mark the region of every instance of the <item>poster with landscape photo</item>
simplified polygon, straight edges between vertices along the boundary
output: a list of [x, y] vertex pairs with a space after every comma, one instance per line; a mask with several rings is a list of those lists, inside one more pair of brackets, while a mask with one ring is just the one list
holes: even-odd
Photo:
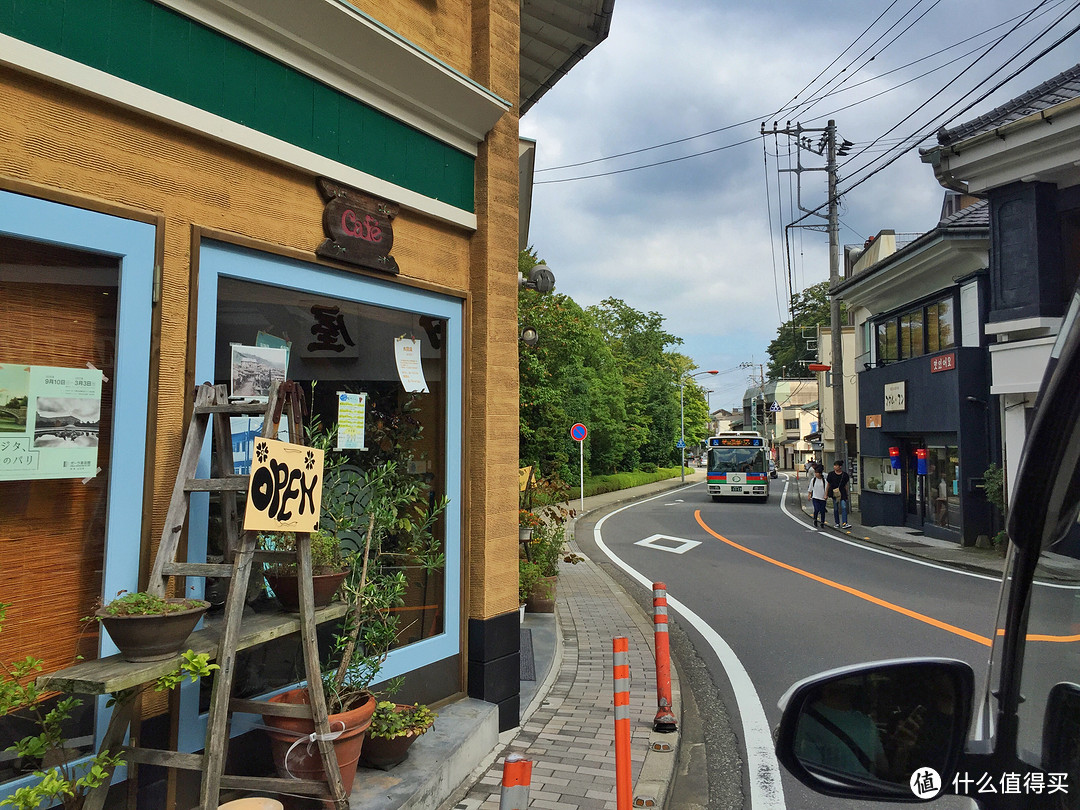
[[[0, 430], [0, 480], [23, 480], [53, 478], [93, 478], [97, 473], [103, 375], [98, 369], [0, 365], [0, 396], [5, 429]], [[25, 394], [15, 393], [25, 389]]]
[[286, 378], [288, 350], [284, 348], [243, 345], [231, 345], [230, 388], [231, 398], [260, 401], [268, 401], [270, 388], [273, 381], [284, 382]]

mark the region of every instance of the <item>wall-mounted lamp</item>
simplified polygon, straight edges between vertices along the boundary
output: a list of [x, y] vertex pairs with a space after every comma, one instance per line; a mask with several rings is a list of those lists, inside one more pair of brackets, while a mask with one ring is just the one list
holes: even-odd
[[530, 289], [542, 294], [550, 292], [555, 288], [555, 276], [545, 263], [541, 262], [530, 269], [528, 279], [526, 279], [522, 273], [518, 273], [519, 288]]
[[531, 347], [536, 345], [538, 341], [538, 334], [536, 329], [530, 326], [524, 326], [521, 331], [520, 336], [520, 340], [527, 345]]
[[966, 399], [968, 402], [979, 405], [983, 407], [987, 407], [987, 401], [977, 398], [973, 396], [967, 396]]

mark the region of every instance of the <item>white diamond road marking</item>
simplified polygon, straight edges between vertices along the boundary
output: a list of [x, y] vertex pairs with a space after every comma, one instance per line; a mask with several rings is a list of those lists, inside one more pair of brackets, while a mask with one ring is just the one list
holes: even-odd
[[[637, 545], [678, 554], [682, 554], [700, 545], [701, 541], [686, 539], [659, 534], [655, 534], [635, 543]], [[672, 543], [676, 545], [668, 545]]]

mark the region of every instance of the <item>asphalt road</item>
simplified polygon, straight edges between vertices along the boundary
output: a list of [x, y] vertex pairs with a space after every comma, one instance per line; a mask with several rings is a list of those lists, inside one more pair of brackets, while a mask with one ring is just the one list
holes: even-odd
[[[999, 588], [996, 581], [886, 555], [852, 542], [843, 542], [835, 532], [815, 532], [796, 506], [784, 509], [780, 493], [786, 481], [778, 480], [769, 503], [712, 502], [702, 484], [638, 502], [577, 526], [577, 543], [651, 610], [650, 582], [665, 582], [675, 621], [671, 644], [694, 710], [690, 722], [699, 724], [703, 750], [694, 751], [677, 779], [673, 808], [684, 810], [695, 807], [819, 810], [910, 806], [838, 800], [813, 794], [786, 774], [772, 756], [770, 733], [779, 720], [778, 699], [794, 681], [827, 669], [853, 663], [912, 656], [942, 656], [969, 661], [976, 674], [977, 695], [982, 693]], [[966, 800], [947, 797], [930, 805], [946, 809], [972, 806]]]

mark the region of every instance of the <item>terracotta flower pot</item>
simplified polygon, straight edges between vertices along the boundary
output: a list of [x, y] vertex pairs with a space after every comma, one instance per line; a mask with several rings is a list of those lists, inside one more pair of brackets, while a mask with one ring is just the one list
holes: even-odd
[[200, 619], [210, 606], [210, 602], [199, 600], [170, 599], [169, 602], [198, 602], [198, 606], [185, 610], [163, 614], [143, 615], [110, 615], [101, 609], [95, 613], [120, 651], [122, 657], [129, 662], [144, 662], [168, 659], [179, 654], [183, 649], [189, 636]]
[[[265, 578], [286, 612], [299, 612], [298, 580], [296, 575], [282, 575], [267, 573]], [[324, 607], [330, 604], [334, 596], [347, 575], [346, 570], [329, 574], [317, 574], [312, 577], [315, 607]]]
[[[263, 721], [270, 739], [276, 771], [280, 777], [289, 778], [326, 780], [317, 743], [296, 742], [314, 733], [314, 721], [308, 718], [295, 718], [264, 715]], [[346, 793], [350, 794], [354, 782], [357, 764], [376, 703], [370, 694], [363, 703], [343, 713], [329, 715], [329, 722], [332, 733], [345, 729], [333, 742], [334, 749]], [[306, 688], [296, 688], [268, 698], [269, 703], [307, 704], [310, 699]]]

